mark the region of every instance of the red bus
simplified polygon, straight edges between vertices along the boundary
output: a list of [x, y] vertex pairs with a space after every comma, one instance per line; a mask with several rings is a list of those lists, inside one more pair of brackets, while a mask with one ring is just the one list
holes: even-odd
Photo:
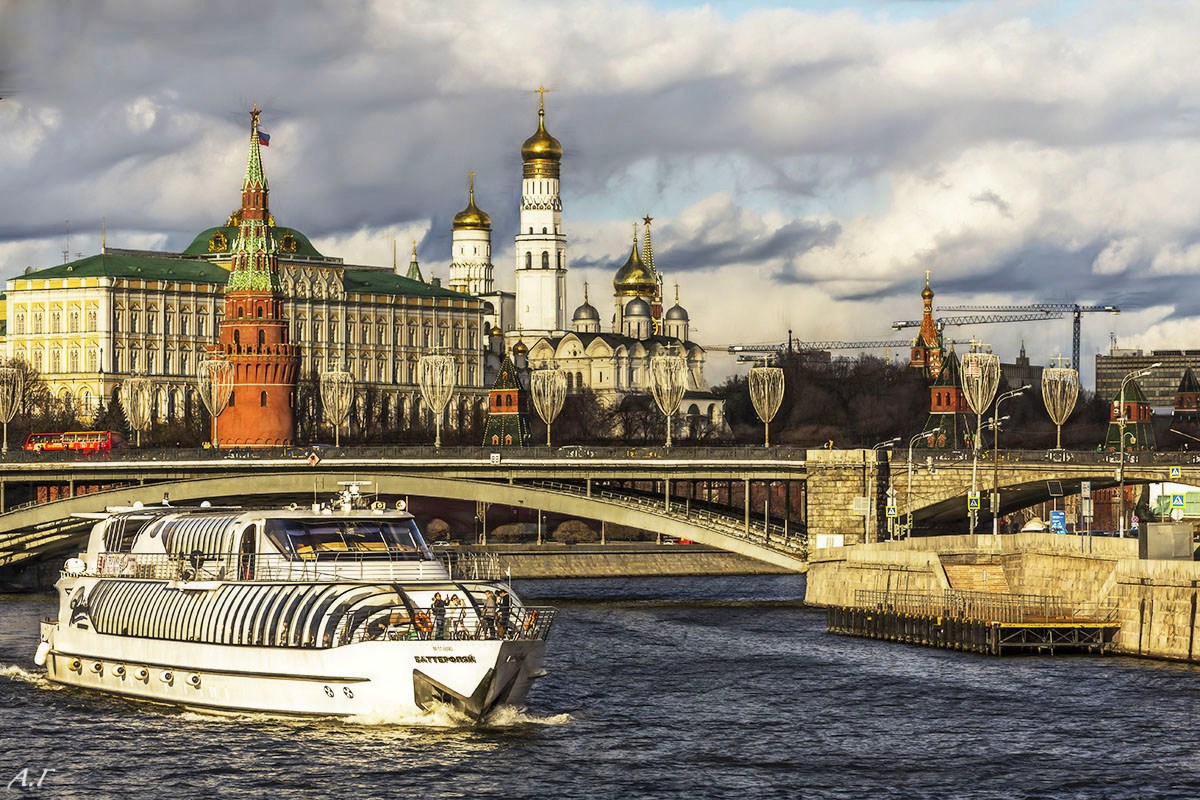
[[25, 442], [24, 451], [74, 451], [89, 452], [110, 451], [115, 448], [125, 447], [125, 442], [120, 432], [100, 431], [31, 433]]

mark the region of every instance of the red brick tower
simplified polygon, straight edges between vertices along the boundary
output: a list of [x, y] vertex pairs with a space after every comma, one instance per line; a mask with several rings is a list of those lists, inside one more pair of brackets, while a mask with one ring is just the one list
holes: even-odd
[[224, 317], [219, 330], [219, 344], [214, 349], [234, 365], [234, 388], [228, 406], [219, 418], [218, 433], [220, 446], [265, 447], [293, 444], [295, 433], [293, 401], [299, 364], [298, 346], [288, 341], [288, 323], [284, 315], [284, 297], [279, 284], [277, 248], [269, 222], [268, 185], [262, 168], [258, 125], [259, 111], [255, 105], [251, 113], [250, 153], [242, 189], [241, 222], [231, 261], [231, 273], [225, 289]]

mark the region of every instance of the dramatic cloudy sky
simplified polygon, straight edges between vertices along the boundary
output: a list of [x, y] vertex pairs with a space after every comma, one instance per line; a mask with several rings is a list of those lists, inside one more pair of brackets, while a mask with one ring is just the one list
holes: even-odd
[[[1197, 3], [931, 2], [544, 2], [126, 2], [0, 2], [0, 276], [61, 262], [69, 219], [71, 254], [97, 252], [102, 217], [112, 246], [180, 248], [235, 209], [245, 159], [247, 108], [258, 102], [273, 143], [265, 155], [276, 219], [306, 232], [323, 252], [357, 263], [390, 264], [392, 239], [417, 239], [425, 272], [446, 276], [451, 216], [465, 204], [465, 172], [477, 171], [479, 204], [492, 215], [500, 288], [511, 288], [521, 142], [535, 127], [536, 85], [547, 84], [548, 127], [564, 143], [563, 196], [570, 265], [569, 308], [581, 301], [584, 279], [607, 317], [611, 275], [627, 253], [632, 220], [653, 213], [657, 261], [693, 316], [695, 339], [709, 345], [782, 340], [789, 327], [802, 339], [891, 339], [890, 320], [918, 316], [924, 269], [931, 269], [938, 303], [1118, 302], [1126, 313], [1084, 317], [1085, 382], [1090, 386], [1092, 354], [1108, 348], [1110, 331], [1126, 347], [1200, 347], [1200, 47]], [[1070, 350], [1070, 321], [955, 330], [954, 337], [981, 336], [1009, 360], [1023, 338], [1035, 363]]]

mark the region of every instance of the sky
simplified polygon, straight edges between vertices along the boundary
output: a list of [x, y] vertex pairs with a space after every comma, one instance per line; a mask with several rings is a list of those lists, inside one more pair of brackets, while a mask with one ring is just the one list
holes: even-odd
[[[728, 344], [784, 341], [904, 339], [889, 323], [919, 317], [925, 270], [930, 270], [937, 304], [1117, 303], [1124, 313], [1083, 316], [1083, 383], [1091, 387], [1095, 354], [1110, 347], [1200, 349], [1200, 47], [1200, 2], [970, 2], [887, 0], [783, 2], [392, 2], [388, 0], [149, 2], [0, 0], [0, 278], [98, 252], [102, 222], [111, 247], [180, 249], [238, 207], [252, 103], [272, 138], [264, 157], [276, 221], [307, 233], [319, 250], [352, 263], [389, 265], [398, 239], [402, 269], [414, 238], [425, 275], [448, 276], [451, 219], [466, 203], [466, 172], [477, 172], [477, 203], [492, 216], [497, 287], [512, 290], [522, 142], [536, 127], [536, 86], [546, 85], [547, 128], [563, 143], [562, 197], [568, 246], [568, 310], [582, 302], [585, 280], [594, 306], [611, 313], [611, 277], [628, 256], [632, 223], [651, 213], [657, 265], [692, 317], [692, 338], [708, 347], [711, 381], [741, 367], [716, 351]], [[954, 339], [980, 338], [1010, 362], [1023, 341], [1034, 364], [1071, 352], [1071, 320], [947, 329]]]

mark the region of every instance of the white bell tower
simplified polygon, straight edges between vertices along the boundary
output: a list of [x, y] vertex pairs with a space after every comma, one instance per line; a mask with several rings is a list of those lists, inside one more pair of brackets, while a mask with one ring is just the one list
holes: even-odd
[[566, 298], [566, 237], [562, 230], [559, 182], [562, 148], [559, 142], [545, 130], [544, 87], [539, 87], [538, 130], [522, 145], [523, 174], [520, 225], [516, 238], [516, 332], [521, 338], [562, 335], [567, 329]]

